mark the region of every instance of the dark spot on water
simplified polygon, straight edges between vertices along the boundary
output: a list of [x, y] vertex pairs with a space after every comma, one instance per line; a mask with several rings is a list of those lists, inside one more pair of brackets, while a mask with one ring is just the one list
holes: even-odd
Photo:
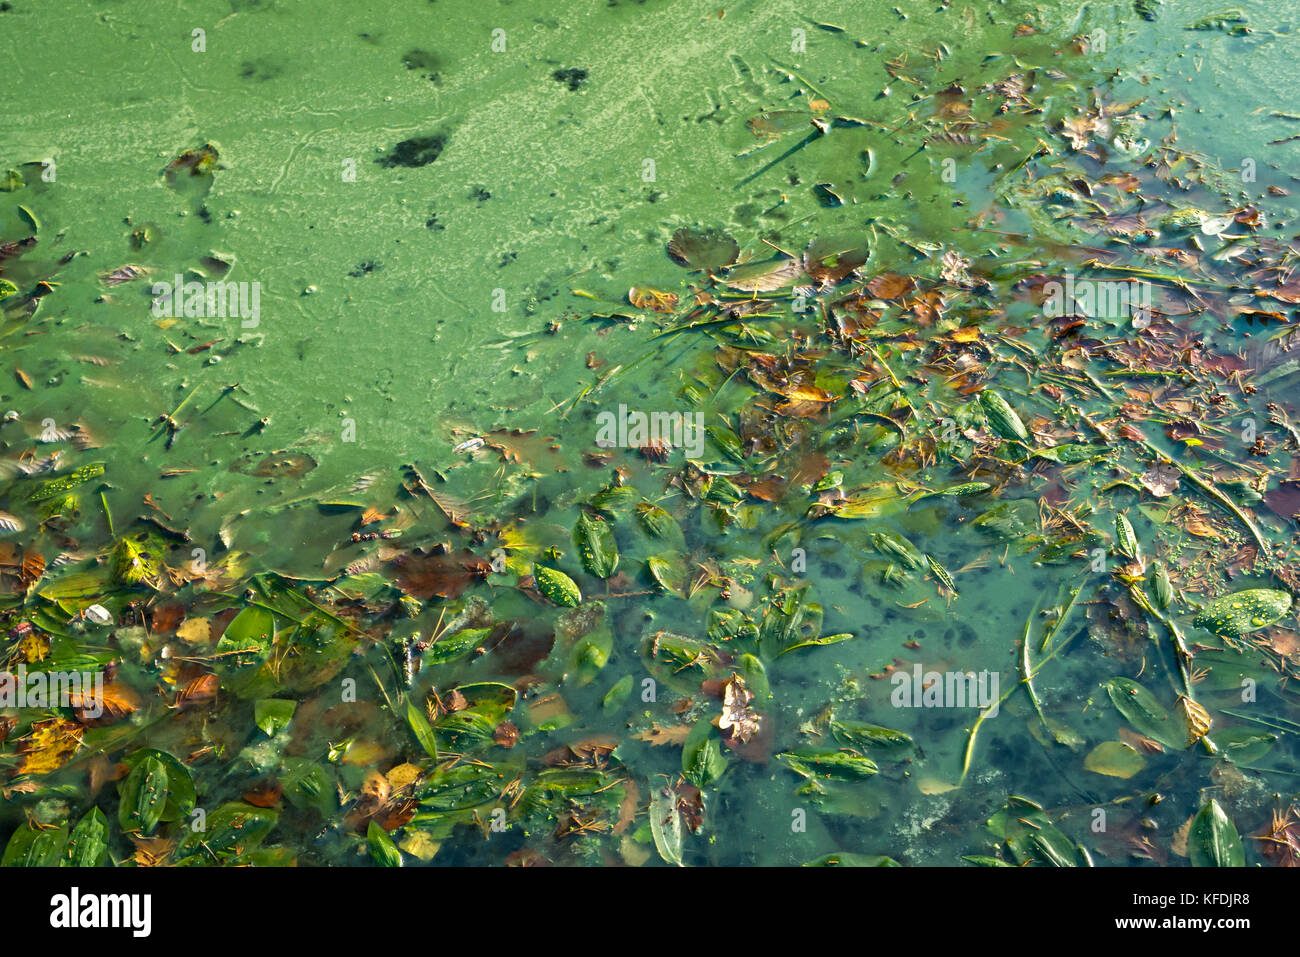
[[375, 161], [386, 169], [399, 166], [409, 168], [418, 168], [434, 162], [441, 154], [447, 142], [447, 134], [440, 133], [429, 136], [412, 138], [398, 143], [385, 155]]
[[577, 68], [556, 69], [552, 74], [552, 78], [559, 82], [566, 83], [571, 91], [576, 91], [585, 83], [589, 75], [587, 69]]
[[401, 61], [408, 70], [421, 70], [434, 71], [440, 68], [441, 64], [439, 58], [435, 53], [417, 48], [409, 51], [401, 57]]
[[271, 60], [263, 58], [261, 59], [244, 61], [239, 69], [241, 78], [264, 82], [282, 75], [284, 69], [282, 65]]

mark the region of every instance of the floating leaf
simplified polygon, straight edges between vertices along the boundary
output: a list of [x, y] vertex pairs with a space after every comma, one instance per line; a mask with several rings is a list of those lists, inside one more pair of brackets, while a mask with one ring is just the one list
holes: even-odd
[[985, 389], [980, 395], [980, 402], [990, 427], [1003, 438], [1009, 440], [1028, 441], [1029, 435], [1019, 416], [1000, 393], [991, 389]]
[[1212, 726], [1212, 719], [1204, 707], [1186, 695], [1179, 695], [1178, 706], [1182, 713], [1187, 733], [1186, 745], [1190, 746], [1203, 738], [1208, 733]]
[[538, 564], [534, 564], [532, 570], [537, 589], [542, 595], [555, 604], [567, 607], [577, 607], [582, 601], [581, 593], [576, 583], [566, 573]]
[[1145, 766], [1145, 760], [1136, 750], [1127, 744], [1117, 741], [1107, 741], [1096, 746], [1087, 756], [1084, 761], [1084, 768], [1094, 773], [1125, 779], [1130, 778]]
[[1259, 588], [1245, 590], [1221, 597], [1212, 602], [1193, 618], [1193, 624], [1207, 629], [1221, 636], [1236, 637], [1255, 631], [1281, 620], [1291, 610], [1292, 600], [1290, 593], [1276, 590]]
[[428, 647], [424, 654], [423, 659], [426, 664], [433, 665], [443, 664], [457, 659], [473, 651], [493, 629], [485, 627], [483, 628], [465, 628], [448, 635], [442, 635]]
[[656, 849], [661, 857], [666, 863], [677, 866], [683, 866], [682, 856], [684, 832], [676, 791], [671, 788], [656, 788], [652, 796], [649, 811], [652, 836]]
[[725, 771], [727, 767], [726, 759], [722, 756], [720, 742], [710, 721], [701, 718], [693, 727], [683, 744], [682, 769], [684, 777], [698, 788], [705, 788], [717, 781]]
[[609, 524], [600, 518], [593, 517], [584, 512], [579, 517], [573, 533], [574, 542], [579, 551], [584, 567], [592, 574], [602, 579], [610, 577], [618, 567], [619, 553], [613, 532]]
[[296, 708], [297, 702], [284, 699], [269, 698], [254, 701], [254, 716], [255, 724], [271, 738], [289, 724]]
[[808, 778], [830, 778], [846, 780], [858, 780], [867, 778], [877, 773], [878, 767], [874, 761], [864, 756], [844, 751], [822, 752], [807, 750], [792, 750], [777, 754], [776, 758], [784, 763], [795, 773]]
[[367, 845], [370, 856], [377, 865], [385, 867], [402, 867], [402, 855], [385, 830], [372, 819], [367, 826]]
[[1245, 867], [1244, 849], [1235, 825], [1214, 799], [1210, 799], [1194, 817], [1188, 835], [1188, 854], [1193, 867]]
[[1115, 524], [1117, 548], [1121, 555], [1134, 561], [1138, 554], [1138, 542], [1132, 524], [1124, 514], [1117, 514]]
[[654, 580], [668, 592], [680, 598], [686, 599], [688, 585], [685, 561], [681, 555], [675, 554], [651, 556], [647, 561], [647, 567]]
[[86, 813], [73, 829], [69, 837], [61, 864], [65, 866], [80, 867], [102, 867], [107, 860], [108, 852], [107, 842], [109, 825], [105, 814], [96, 806]]
[[160, 820], [169, 795], [167, 765], [155, 755], [149, 754], [137, 764], [120, 785], [119, 823], [124, 831], [133, 831], [147, 836], [153, 832]]
[[668, 253], [678, 264], [692, 269], [717, 272], [730, 266], [738, 259], [740, 251], [739, 245], [732, 237], [718, 230], [683, 227], [676, 231], [668, 244]]
[[1114, 705], [1137, 731], [1171, 748], [1178, 749], [1184, 748], [1184, 735], [1159, 700], [1148, 690], [1136, 682], [1124, 677], [1115, 677], [1106, 682], [1106, 689]]

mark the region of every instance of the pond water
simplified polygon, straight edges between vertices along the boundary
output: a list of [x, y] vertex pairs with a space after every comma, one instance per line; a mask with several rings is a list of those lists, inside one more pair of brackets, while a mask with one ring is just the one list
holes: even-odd
[[[1296, 788], [1294, 592], [1300, 401], [1292, 344], [1297, 110], [1285, 68], [1299, 52], [1290, 3], [922, 3], [647, 0], [592, 4], [215, 0], [156, 11], [123, 2], [67, 2], [56, 12], [16, 0], [0, 14], [16, 95], [0, 136], [0, 242], [37, 242], [4, 250], [3, 355], [2, 596], [10, 671], [107, 673], [110, 707], [101, 719], [71, 708], [1, 708], [9, 862], [66, 853], [70, 828], [102, 809], [104, 855], [116, 862], [419, 863], [793, 864], [820, 861], [1186, 864], [1221, 807], [1252, 862], [1277, 860], [1254, 836], [1286, 819]], [[1044, 304], [1045, 282], [1066, 276], [1149, 295], [1157, 314]], [[1207, 601], [1254, 585], [1287, 605], [1236, 635], [1192, 623]], [[244, 310], [172, 309], [175, 280], [237, 284]], [[655, 412], [684, 428], [663, 447], [604, 426]], [[137, 807], [147, 777], [166, 782], [162, 811]], [[1173, 601], [1159, 604], [1158, 568], [1171, 571]]]

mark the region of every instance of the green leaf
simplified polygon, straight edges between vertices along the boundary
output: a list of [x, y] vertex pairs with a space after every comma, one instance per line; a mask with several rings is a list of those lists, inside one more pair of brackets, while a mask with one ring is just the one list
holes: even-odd
[[1220, 598], [1212, 602], [1193, 618], [1193, 624], [1207, 629], [1221, 636], [1235, 637], [1255, 631], [1279, 621], [1290, 611], [1292, 603], [1291, 595], [1283, 591], [1259, 588], [1243, 590]]
[[407, 720], [417, 740], [433, 760], [438, 760], [438, 752], [434, 732], [423, 710], [414, 703], [408, 699], [406, 709]]
[[133, 753], [122, 761], [130, 773], [149, 757], [165, 765], [167, 772], [167, 784], [168, 796], [160, 820], [165, 822], [178, 821], [189, 815], [197, 805], [197, 795], [190, 769], [173, 755], [165, 751], [145, 748]]
[[1022, 420], [1001, 394], [991, 389], [985, 389], [980, 395], [980, 403], [991, 429], [1003, 438], [1009, 440], [1026, 441], [1029, 436]]
[[840, 643], [854, 638], [853, 633], [842, 633], [833, 635], [816, 637], [794, 643], [781, 650], [777, 658], [799, 649], [832, 645]]
[[254, 713], [255, 723], [268, 737], [272, 737], [289, 724], [295, 711], [297, 702], [284, 699], [269, 698], [254, 701]]
[[668, 788], [655, 788], [650, 805], [650, 825], [655, 846], [661, 858], [668, 864], [679, 866], [683, 865], [682, 852], [684, 829], [682, 819], [677, 807], [677, 796], [675, 790]]
[[148, 582], [156, 578], [159, 573], [158, 563], [148, 551], [136, 542], [125, 538], [119, 541], [114, 553], [113, 564], [113, 573], [115, 580], [124, 585], [134, 585]]
[[661, 507], [648, 503], [641, 503], [636, 508], [636, 512], [642, 526], [652, 538], [659, 539], [680, 550], [685, 548], [685, 537], [679, 525], [672, 515]]
[[1130, 778], [1145, 766], [1145, 760], [1134, 748], [1125, 743], [1117, 741], [1107, 741], [1096, 746], [1086, 757], [1084, 761], [1085, 769], [1098, 774], [1125, 779]]
[[73, 829], [65, 849], [61, 866], [86, 867], [98, 867], [103, 865], [107, 858], [108, 821], [102, 810], [96, 807], [85, 814]]
[[630, 695], [634, 685], [634, 675], [628, 674], [619, 680], [606, 694], [602, 700], [602, 708], [608, 714], [617, 711], [626, 701]]
[[720, 739], [710, 721], [702, 717], [694, 725], [683, 743], [682, 768], [684, 777], [697, 787], [702, 789], [717, 781], [727, 769], [727, 762], [721, 752]]
[[130, 772], [119, 787], [119, 823], [124, 831], [138, 832], [146, 837], [152, 833], [161, 819], [169, 795], [168, 782], [168, 765], [154, 754], [148, 754]]
[[44, 481], [28, 497], [29, 502], [39, 502], [61, 496], [91, 480], [104, 474], [105, 470], [104, 462], [87, 464], [78, 468], [66, 475]]
[[613, 648], [613, 633], [608, 627], [600, 627], [576, 640], [570, 654], [568, 664], [568, 675], [576, 687], [582, 687], [590, 683], [607, 663]]
[[680, 554], [652, 556], [647, 560], [647, 566], [653, 579], [668, 592], [682, 599], [687, 598], [687, 572], [684, 558]]
[[1238, 831], [1216, 800], [1211, 799], [1197, 814], [1193, 820], [1188, 835], [1188, 851], [1191, 864], [1196, 867], [1245, 867], [1244, 849]]
[[808, 750], [792, 750], [775, 755], [793, 772], [807, 778], [831, 778], [843, 780], [860, 780], [877, 774], [878, 768], [875, 762], [864, 756], [841, 751], [823, 752]]
[[534, 564], [532, 570], [537, 589], [542, 595], [555, 604], [567, 607], [577, 607], [582, 601], [581, 593], [576, 583], [566, 573], [538, 564]]
[[424, 654], [423, 660], [426, 665], [439, 665], [455, 660], [473, 651], [492, 630], [492, 628], [469, 628], [447, 635], [443, 635], [430, 645]]
[[14, 831], [0, 860], [0, 867], [49, 867], [58, 865], [68, 836], [67, 826], [51, 829], [37, 829], [25, 822]]
[[374, 862], [380, 866], [389, 867], [402, 867], [402, 855], [385, 830], [372, 819], [367, 828], [367, 842], [370, 856]]
[[1122, 556], [1132, 560], [1137, 558], [1138, 550], [1137, 538], [1132, 525], [1128, 518], [1123, 514], [1117, 514], [1115, 524], [1117, 549]]
[[218, 671], [236, 671], [260, 665], [269, 657], [275, 633], [274, 615], [268, 610], [258, 606], [248, 606], [238, 613], [227, 627], [216, 647]]
[[578, 550], [584, 566], [591, 574], [603, 579], [610, 577], [617, 568], [619, 561], [619, 554], [613, 531], [610, 525], [602, 519], [593, 517], [584, 512], [580, 515], [573, 532], [574, 543]]
[[220, 860], [235, 859], [259, 846], [278, 823], [279, 812], [269, 808], [259, 808], [241, 801], [231, 801], [207, 815], [204, 829], [197, 831], [188, 828], [176, 851], [177, 862], [190, 863], [213, 863], [214, 857]]
[[1115, 677], [1106, 682], [1106, 689], [1112, 701], [1120, 712], [1137, 731], [1172, 749], [1181, 750], [1186, 746], [1186, 736], [1183, 730], [1154, 695], [1144, 687], [1136, 682], [1124, 677]]
[[914, 747], [914, 741], [910, 736], [903, 732], [864, 722], [832, 720], [829, 724], [829, 729], [834, 740], [843, 746], [860, 750], [871, 749], [885, 749]]

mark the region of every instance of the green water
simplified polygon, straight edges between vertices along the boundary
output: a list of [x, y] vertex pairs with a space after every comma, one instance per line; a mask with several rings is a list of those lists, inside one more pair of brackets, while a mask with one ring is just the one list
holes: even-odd
[[[1242, 3], [1257, 32], [1246, 38], [1184, 29], [1215, 4], [1165, 4], [1155, 24], [1136, 18], [1130, 4], [735, 3], [653, 0], [584, 5], [532, 3], [187, 3], [162, 11], [121, 3], [15, 3], [0, 22], [20, 103], [0, 129], [0, 165], [19, 169], [28, 186], [0, 196], [0, 239], [39, 238], [4, 274], [24, 290], [41, 278], [58, 283], [33, 316], [7, 316], [0, 401], [20, 417], [0, 431], [8, 456], [65, 448], [65, 463], [109, 462], [103, 504], [86, 498], [79, 518], [38, 540], [43, 553], [89, 553], [144, 512], [190, 534], [183, 548], [304, 579], [332, 578], [353, 561], [389, 573], [384, 545], [349, 542], [357, 516], [317, 502], [404, 503], [399, 549], [452, 540], [486, 557], [499, 530], [523, 563], [477, 590], [514, 629], [507, 651], [456, 665], [455, 680], [512, 682], [541, 671], [564, 698], [573, 723], [522, 741], [513, 761], [595, 734], [614, 734], [644, 806], [654, 783], [679, 774], [682, 749], [627, 737], [654, 724], [679, 724], [668, 698], [605, 712], [599, 702], [620, 676], [645, 677], [642, 640], [657, 630], [698, 635], [718, 593], [607, 600], [614, 650], [599, 677], [583, 687], [544, 656], [557, 617], [512, 586], [547, 545], [573, 574], [572, 522], [617, 465], [643, 495], [670, 508], [684, 501], [665, 473], [628, 450], [591, 468], [598, 413], [618, 408], [688, 412], [694, 386], [710, 416], [739, 414], [753, 392], [718, 369], [714, 340], [692, 334], [656, 338], [656, 317], [628, 305], [631, 285], [690, 295], [704, 284], [667, 258], [663, 247], [681, 225], [725, 228], [755, 261], [830, 236], [870, 246], [865, 274], [923, 268], [903, 238], [1046, 268], [1070, 237], [1028, 202], [1006, 212], [989, 191], [1052, 121], [1086, 105], [1095, 88], [1116, 101], [1143, 98], [1152, 143], [1177, 125], [1180, 146], [1232, 171], [1253, 157], [1258, 178], [1225, 185], [1228, 195], [1294, 185], [1295, 143], [1269, 144], [1289, 134], [1286, 64], [1298, 52], [1286, 3]], [[993, 848], [978, 828], [1014, 793], [1039, 801], [1102, 863], [1132, 863], [1126, 836], [1152, 817], [1163, 835], [1195, 813], [1207, 777], [1187, 772], [1195, 752], [1159, 755], [1131, 782], [1084, 771], [1082, 751], [1046, 744], [1029, 700], [1017, 693], [984, 728], [969, 779], [957, 785], [974, 710], [893, 708], [885, 668], [991, 671], [1013, 687], [1025, 619], [1064, 601], [1087, 573], [1005, 553], [970, 527], [982, 506], [944, 498], [880, 519], [958, 575], [959, 598], [914, 581], [900, 594], [882, 586], [860, 522], [807, 522], [797, 539], [772, 536], [805, 515], [807, 497], [767, 506], [746, 502], [727, 525], [701, 508], [679, 516], [691, 557], [728, 568], [739, 592], [763, 595], [769, 573], [808, 582], [824, 614], [822, 634], [853, 633], [853, 641], [767, 661], [773, 696], [764, 713], [769, 752], [808, 746], [823, 711], [909, 733], [920, 747], [870, 780], [813, 801], [782, 763], [734, 759], [707, 791], [707, 829], [686, 841], [688, 863], [797, 863], [844, 851], [940, 865]], [[248, 702], [224, 697], [206, 725], [158, 723], [133, 742], [184, 754], [209, 746], [238, 769], [195, 763], [202, 806], [237, 798], [251, 780], [282, 775], [286, 758], [316, 761], [345, 737], [379, 741], [376, 757], [339, 765], [339, 792], [357, 792], [368, 764], [383, 771], [418, 754], [390, 708], [399, 683], [374, 651], [347, 666], [363, 689], [355, 715], [319, 725], [324, 695], [305, 695], [288, 740], [256, 730]], [[1010, 115], [978, 151], [921, 145], [910, 125], [950, 81], [971, 95], [1010, 72], [1036, 70], [1044, 114]], [[1085, 635], [1079, 611], [1061, 638], [1075, 639], [1038, 684], [1050, 712], [1095, 745], [1123, 725], [1098, 683], [1143, 669], [1141, 653], [1118, 660]], [[150, 313], [149, 283], [194, 269], [213, 276], [212, 259], [233, 264], [224, 279], [261, 284], [259, 325], [204, 318], [161, 323]], [[890, 444], [839, 413], [789, 437], [791, 449], [826, 450], [852, 486], [883, 480], [874, 465]], [[832, 115], [856, 118], [773, 164], [809, 127], [762, 148], [746, 122], [766, 110], [805, 110], [821, 98]], [[295, 809], [278, 842], [305, 863], [357, 861], [358, 838]], [[493, 862], [533, 843], [518, 828], [482, 841], [468, 824], [442, 842], [435, 863]], [[408, 462], [487, 531], [466, 541], [427, 500], [400, 497]], [[171, 185], [162, 170], [182, 151], [211, 143], [220, 153], [213, 176]], [[499, 429], [537, 430], [516, 461], [455, 446]], [[399, 142], [439, 137], [438, 158], [417, 168], [382, 162]], [[48, 420], [95, 435], [98, 451], [36, 442]], [[1285, 238], [1296, 210], [1287, 196], [1270, 200], [1271, 234]], [[1003, 245], [968, 226], [983, 211], [989, 228], [1030, 233], [1029, 243]], [[1259, 778], [1242, 803], [1260, 814], [1266, 788], [1293, 789], [1294, 780]], [[1102, 28], [1105, 48], [1061, 54], [1069, 37]], [[581, 859], [637, 862], [645, 834], [630, 853], [616, 842]], [[151, 689], [158, 665], [142, 653], [127, 669], [140, 689]], [[1100, 838], [1087, 830], [1094, 807], [1112, 807], [1120, 823]], [[400, 631], [430, 633], [441, 615], [436, 599]], [[112, 288], [101, 277], [129, 263], [150, 275]], [[790, 563], [792, 546], [806, 551], [807, 573], [791, 576], [769, 562]], [[1264, 764], [1294, 768], [1295, 748], [1284, 738]], [[653, 551], [622, 538], [625, 571]], [[690, 682], [658, 675], [678, 696], [699, 698]], [[812, 189], [823, 182], [844, 201], [829, 208]], [[1135, 813], [1140, 798], [1163, 789], [1170, 797]], [[169, 444], [160, 414], [182, 426]], [[449, 685], [428, 670], [416, 687]], [[847, 382], [843, 365], [818, 384]], [[712, 443], [705, 464], [728, 464]], [[692, 700], [689, 721], [714, 706]], [[945, 470], [916, 477], [941, 486]]]

